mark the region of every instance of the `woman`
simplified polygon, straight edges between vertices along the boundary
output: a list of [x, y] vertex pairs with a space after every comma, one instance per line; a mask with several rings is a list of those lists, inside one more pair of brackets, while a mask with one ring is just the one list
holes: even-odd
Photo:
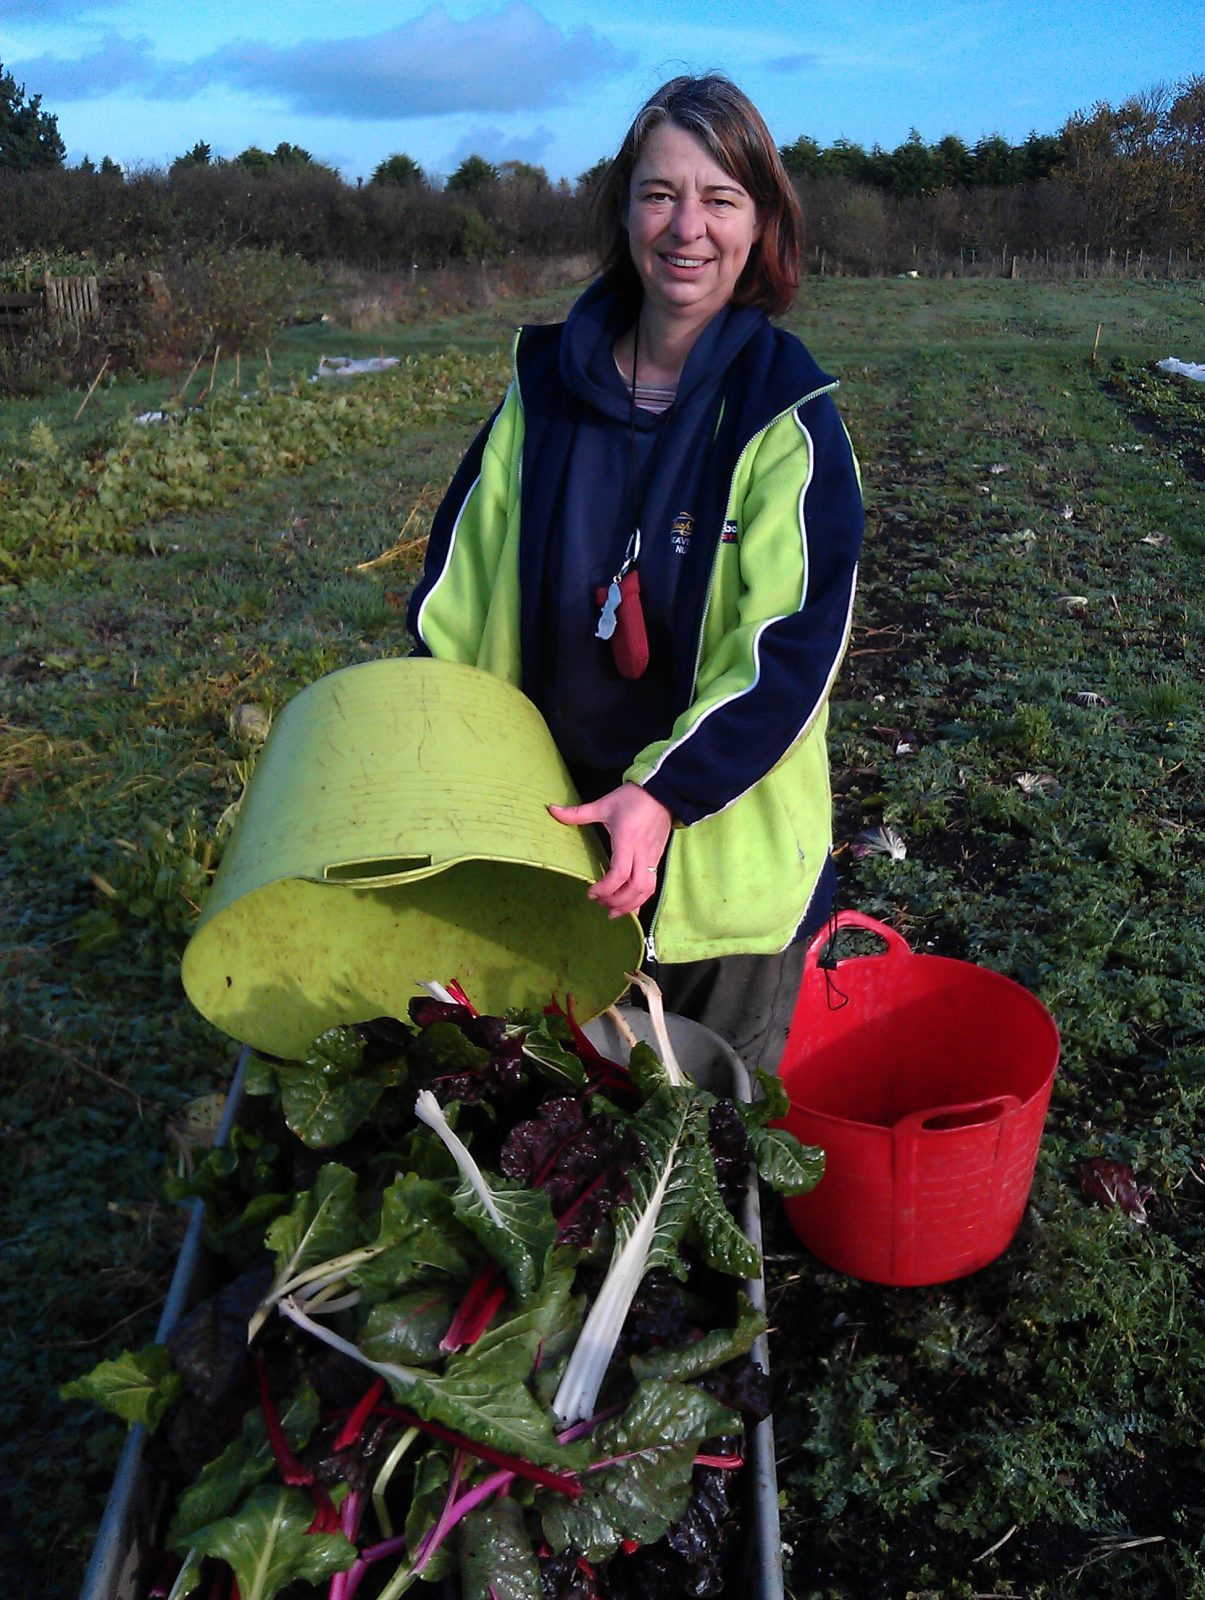
[[565, 825], [602, 825], [610, 840], [610, 869], [588, 892], [614, 916], [640, 911], [647, 934], [647, 963], [673, 1009], [707, 1023], [755, 1064], [775, 1068], [789, 1021], [806, 939], [829, 915], [834, 889], [825, 733], [828, 693], [848, 637], [863, 516], [855, 461], [824, 375], [801, 344], [767, 319], [789, 307], [799, 278], [801, 222], [794, 192], [761, 115], [729, 80], [715, 75], [669, 81], [637, 115], [599, 191], [594, 218], [603, 271], [561, 325], [523, 329], [516, 340], [514, 382], [462, 464], [436, 517], [409, 618], [421, 653], [476, 665], [519, 685], [543, 712], [585, 803], [550, 810]]

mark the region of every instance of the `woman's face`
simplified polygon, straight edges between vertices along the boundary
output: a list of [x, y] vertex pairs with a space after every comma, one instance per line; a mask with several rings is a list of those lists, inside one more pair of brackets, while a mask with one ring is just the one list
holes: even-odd
[[728, 303], [762, 228], [753, 200], [741, 184], [718, 163], [697, 136], [668, 122], [660, 124], [646, 139], [633, 169], [627, 220], [631, 256], [649, 303], [676, 318], [703, 323]]

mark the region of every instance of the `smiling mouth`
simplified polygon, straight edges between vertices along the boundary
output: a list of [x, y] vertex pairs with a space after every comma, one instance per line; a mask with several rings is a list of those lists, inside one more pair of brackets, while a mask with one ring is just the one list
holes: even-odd
[[661, 258], [670, 265], [682, 268], [698, 268], [708, 264], [708, 258], [691, 258], [667, 253]]

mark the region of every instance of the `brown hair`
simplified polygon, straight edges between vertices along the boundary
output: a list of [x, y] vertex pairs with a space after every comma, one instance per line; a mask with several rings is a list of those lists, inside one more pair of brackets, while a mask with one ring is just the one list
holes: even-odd
[[799, 283], [802, 249], [802, 215], [796, 193], [765, 122], [750, 100], [725, 75], [711, 74], [699, 77], [679, 76], [666, 83], [645, 103], [629, 128], [619, 150], [595, 192], [590, 223], [591, 241], [600, 264], [604, 282], [627, 304], [638, 304], [642, 287], [631, 258], [626, 224], [632, 174], [644, 143], [656, 127], [668, 122], [696, 136], [720, 165], [746, 189], [756, 206], [762, 229], [734, 291], [733, 302], [780, 315], [790, 307]]

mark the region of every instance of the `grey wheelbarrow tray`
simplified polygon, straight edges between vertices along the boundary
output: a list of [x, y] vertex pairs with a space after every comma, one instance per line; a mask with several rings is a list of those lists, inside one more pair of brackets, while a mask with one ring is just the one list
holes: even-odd
[[[81, 1591], [81, 1600], [147, 1600], [144, 1585], [147, 1563], [169, 1511], [164, 1486], [155, 1480], [145, 1464], [146, 1429], [136, 1424], [127, 1437]], [[745, 1538], [738, 1600], [784, 1600], [783, 1579], [772, 1417], [750, 1429], [745, 1476]], [[669, 1038], [683, 1070], [709, 1091], [745, 1100], [751, 1098], [750, 1081], [743, 1063], [720, 1037], [686, 1018], [667, 1016]], [[214, 1287], [215, 1269], [202, 1242], [203, 1205], [194, 1203], [156, 1335], [162, 1343], [185, 1313]], [[626, 1048], [614, 1023], [605, 1015], [586, 1025], [587, 1036], [606, 1054], [626, 1060]], [[242, 1051], [216, 1141], [224, 1144], [240, 1113], [247, 1052]], [[760, 1251], [761, 1231], [757, 1176], [751, 1170], [741, 1218], [744, 1231]], [[655, 1044], [648, 1015], [634, 1009], [623, 1012], [636, 1036]], [[764, 1277], [748, 1281], [745, 1289], [756, 1309], [765, 1310]], [[764, 1371], [769, 1372], [768, 1343], [762, 1334], [751, 1352]]]

